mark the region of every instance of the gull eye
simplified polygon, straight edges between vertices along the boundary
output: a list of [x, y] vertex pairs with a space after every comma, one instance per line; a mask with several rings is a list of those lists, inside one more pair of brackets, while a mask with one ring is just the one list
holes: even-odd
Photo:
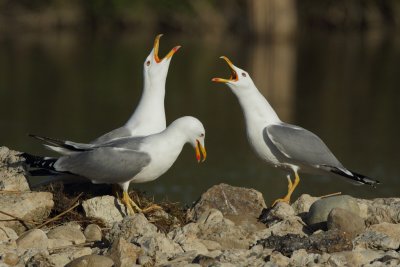
[[243, 72], [242, 75], [244, 77], [248, 76], [246, 74], [246, 73]]
[[146, 63], [147, 67], [148, 66], [150, 65], [150, 61], [148, 60]]
[[200, 137], [204, 137], [204, 133], [201, 133]]

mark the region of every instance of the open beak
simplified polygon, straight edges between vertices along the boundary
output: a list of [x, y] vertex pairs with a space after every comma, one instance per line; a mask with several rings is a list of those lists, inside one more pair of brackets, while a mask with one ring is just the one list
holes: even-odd
[[163, 34], [158, 34], [155, 39], [153, 48], [154, 50], [154, 58], [157, 63], [159, 63], [165, 59], [168, 59], [172, 57], [181, 47], [182, 46], [175, 46], [164, 58], [160, 59], [158, 55], [159, 49], [159, 44], [160, 38], [161, 38]]
[[[197, 160], [200, 164], [200, 161], [203, 162], [207, 159], [206, 158], [207, 155], [205, 147], [202, 146], [199, 140], [196, 140], [196, 149], [195, 147], [196, 157]], [[202, 154], [202, 158], [201, 160], [201, 156]]]
[[212, 81], [215, 82], [227, 83], [230, 82], [236, 82], [238, 80], [238, 76], [236, 71], [235, 70], [233, 63], [226, 57], [224, 56], [219, 57], [223, 59], [224, 59], [227, 63], [230, 69], [231, 73], [231, 75], [229, 79], [219, 78], [213, 78]]

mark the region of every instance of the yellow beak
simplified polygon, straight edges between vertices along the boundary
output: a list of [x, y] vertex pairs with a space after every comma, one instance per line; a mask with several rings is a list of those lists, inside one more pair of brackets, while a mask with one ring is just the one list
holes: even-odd
[[225, 56], [221, 56], [220, 58], [225, 60], [227, 63], [230, 69], [231, 73], [231, 75], [229, 79], [219, 78], [213, 78], [212, 81], [215, 82], [220, 82], [225, 83], [229, 82], [236, 81], [238, 80], [238, 76], [235, 70], [233, 63]]
[[[197, 160], [200, 164], [200, 161], [203, 162], [207, 159], [206, 158], [207, 155], [205, 147], [202, 146], [200, 142], [201, 141], [196, 140], [196, 149], [195, 147], [196, 157]], [[201, 153], [203, 158], [201, 161]]]
[[153, 48], [154, 50], [154, 58], [157, 63], [160, 63], [162, 60], [171, 58], [181, 47], [182, 46], [178, 46], [180, 45], [174, 47], [164, 58], [160, 59], [158, 55], [159, 49], [159, 44], [160, 38], [164, 35], [162, 34], [158, 34], [155, 39]]

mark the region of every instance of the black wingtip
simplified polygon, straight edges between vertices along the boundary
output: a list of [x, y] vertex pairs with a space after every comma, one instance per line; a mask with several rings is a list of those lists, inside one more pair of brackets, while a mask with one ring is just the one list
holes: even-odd
[[333, 167], [332, 166], [331, 172], [342, 176], [350, 179], [355, 182], [372, 186], [374, 188], [376, 188], [376, 185], [378, 185], [382, 183], [380, 181], [363, 175], [350, 170], [343, 170], [339, 168]]

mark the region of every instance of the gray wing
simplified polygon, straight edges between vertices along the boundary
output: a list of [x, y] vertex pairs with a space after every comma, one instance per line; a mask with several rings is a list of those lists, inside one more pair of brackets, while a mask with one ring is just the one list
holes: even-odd
[[99, 147], [89, 151], [83, 152], [68, 156], [64, 156], [57, 161], [54, 166], [57, 171], [69, 172], [73, 174], [85, 177], [97, 182], [108, 183], [124, 182], [133, 177], [149, 164], [150, 160], [150, 156], [146, 153], [125, 148], [109, 147]]
[[284, 124], [278, 124], [267, 126], [264, 130], [271, 141], [282, 154], [291, 160], [299, 162], [305, 165], [311, 165], [315, 167], [325, 166], [323, 165], [342, 168], [342, 165], [332, 153], [322, 140], [315, 134], [307, 130], [297, 126], [283, 123]]
[[101, 144], [112, 141], [113, 140], [117, 138], [129, 137], [131, 136], [131, 132], [124, 126], [121, 127], [116, 129], [115, 129], [97, 138], [90, 143], [93, 144]]

